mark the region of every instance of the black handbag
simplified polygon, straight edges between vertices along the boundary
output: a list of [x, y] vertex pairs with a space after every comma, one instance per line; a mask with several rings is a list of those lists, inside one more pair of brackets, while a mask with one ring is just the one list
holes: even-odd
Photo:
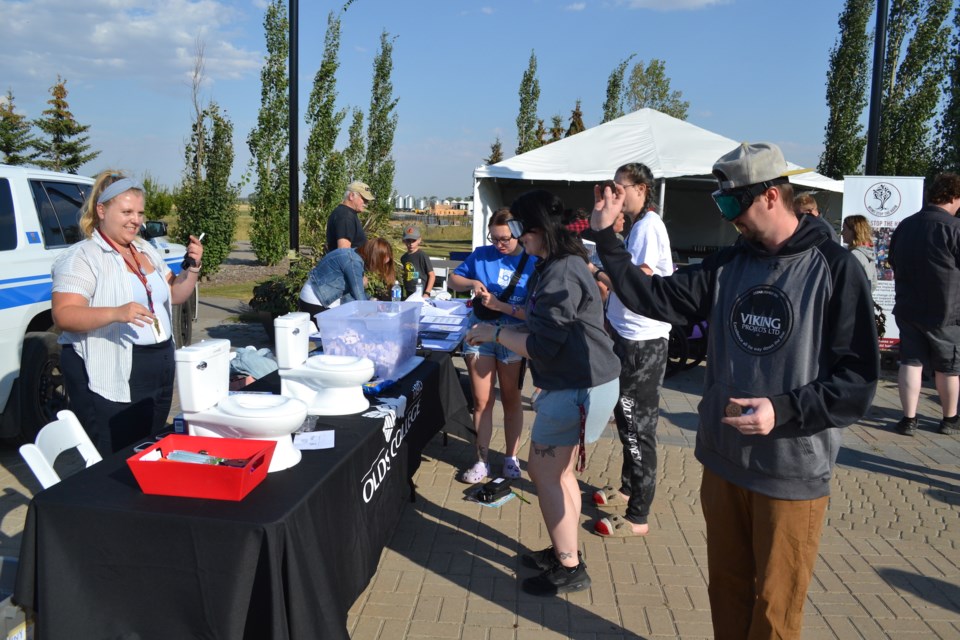
[[[499, 311], [483, 306], [482, 297], [479, 293], [471, 301], [471, 305], [474, 314], [480, 321], [495, 321], [503, 314]], [[529, 254], [524, 253], [519, 264], [512, 277], [507, 288], [496, 298], [502, 302], [506, 302], [510, 298], [523, 272], [523, 270], [529, 257]]]

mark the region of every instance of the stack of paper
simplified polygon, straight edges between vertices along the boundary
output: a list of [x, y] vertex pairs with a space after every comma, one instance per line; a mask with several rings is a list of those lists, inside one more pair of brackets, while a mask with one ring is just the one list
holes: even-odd
[[463, 339], [468, 328], [467, 323], [467, 316], [469, 312], [463, 300], [437, 301], [426, 302], [421, 308], [421, 313], [419, 329], [421, 346], [426, 349], [449, 352], [455, 350]]

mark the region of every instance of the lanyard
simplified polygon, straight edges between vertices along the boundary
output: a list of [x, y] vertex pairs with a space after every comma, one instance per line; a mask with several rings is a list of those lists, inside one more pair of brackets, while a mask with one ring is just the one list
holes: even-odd
[[[137, 256], [138, 251], [133, 243], [129, 245], [132, 262], [122, 253], [117, 245], [98, 229], [97, 231], [108, 245], [116, 251], [124, 261], [128, 269], [135, 275], [145, 288], [148, 305], [151, 313], [155, 314], [154, 306], [152, 298], [152, 289], [147, 279], [145, 271], [141, 265]], [[159, 321], [155, 315], [154, 322], [155, 327], [159, 332]]]

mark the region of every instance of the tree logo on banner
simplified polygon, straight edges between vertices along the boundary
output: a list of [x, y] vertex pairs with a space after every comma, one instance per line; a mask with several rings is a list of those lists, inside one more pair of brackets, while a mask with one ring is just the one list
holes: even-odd
[[867, 211], [874, 216], [879, 217], [888, 217], [896, 213], [901, 208], [901, 195], [899, 189], [893, 184], [889, 182], [878, 182], [867, 189], [864, 193], [864, 205]]

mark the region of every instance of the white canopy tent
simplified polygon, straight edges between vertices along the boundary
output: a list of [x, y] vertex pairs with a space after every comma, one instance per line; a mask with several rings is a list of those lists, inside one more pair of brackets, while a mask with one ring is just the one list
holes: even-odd
[[[528, 190], [542, 188], [555, 192], [569, 208], [591, 210], [593, 205], [593, 185], [612, 178], [617, 167], [630, 162], [641, 162], [650, 168], [659, 185], [661, 208], [674, 248], [694, 253], [729, 244], [735, 239], [736, 231], [732, 226], [722, 221], [709, 195], [717, 186], [711, 172], [715, 161], [741, 143], [651, 109], [641, 109], [622, 117], [496, 164], [478, 167], [474, 172], [473, 247], [484, 245], [487, 225], [492, 213]], [[791, 183], [814, 191], [822, 212], [839, 221], [844, 183], [810, 171], [790, 176]], [[802, 168], [788, 162], [789, 170]]]

